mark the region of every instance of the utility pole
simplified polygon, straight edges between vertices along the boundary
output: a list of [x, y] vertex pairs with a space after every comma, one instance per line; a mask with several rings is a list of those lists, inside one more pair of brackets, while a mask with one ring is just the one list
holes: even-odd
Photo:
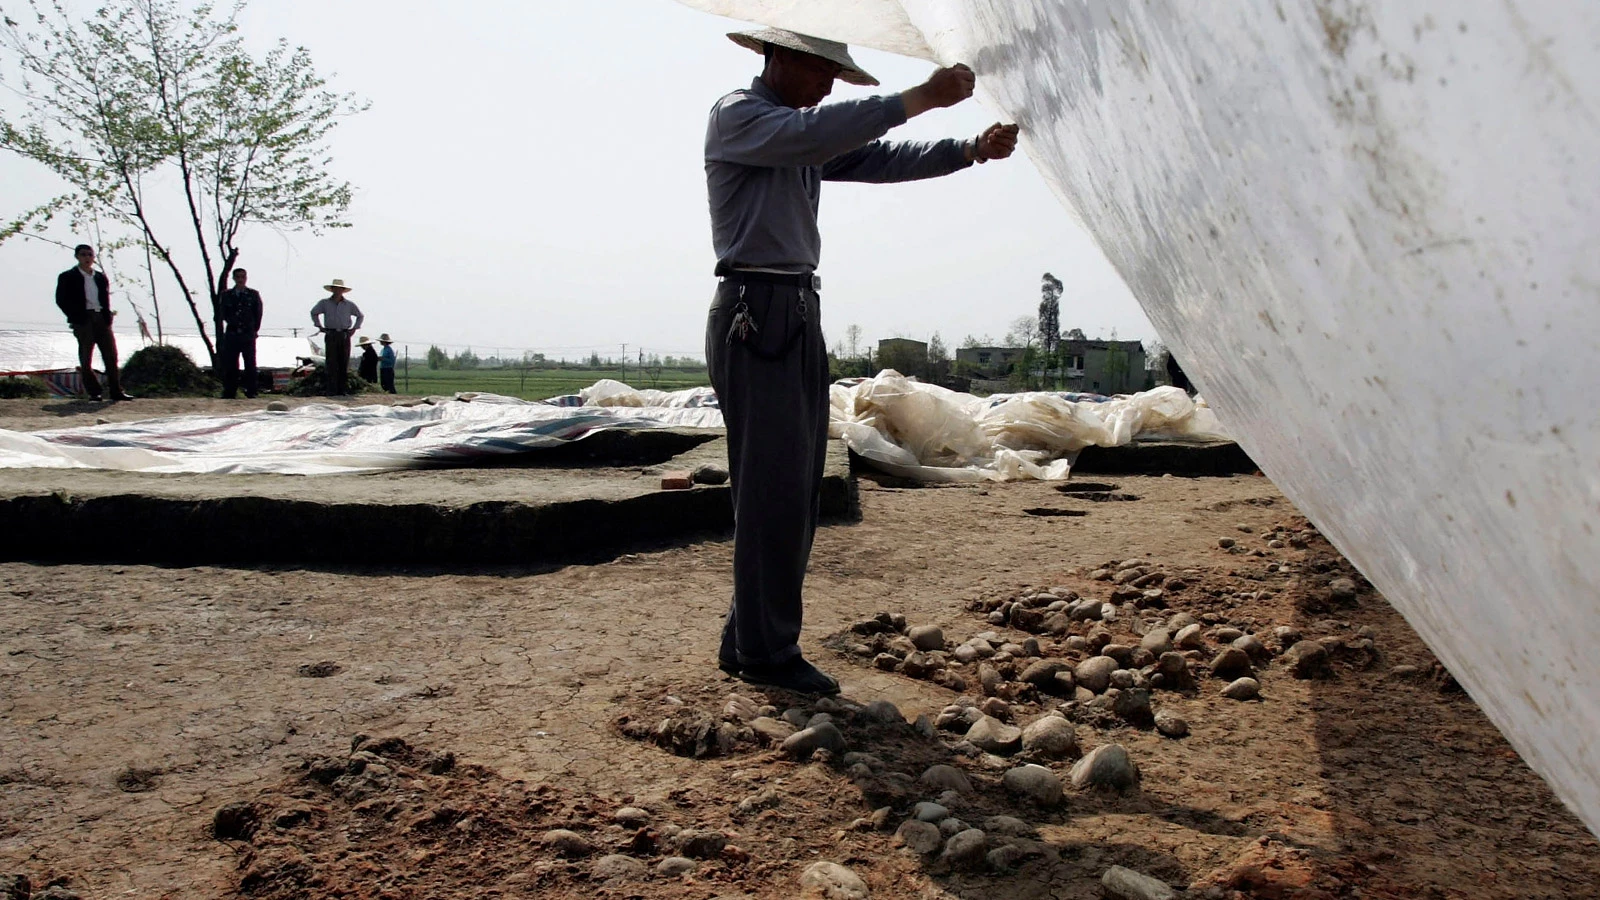
[[627, 349], [628, 344], [624, 341], [621, 345], [622, 350], [620, 359], [621, 373], [620, 381], [626, 382], [626, 371]]

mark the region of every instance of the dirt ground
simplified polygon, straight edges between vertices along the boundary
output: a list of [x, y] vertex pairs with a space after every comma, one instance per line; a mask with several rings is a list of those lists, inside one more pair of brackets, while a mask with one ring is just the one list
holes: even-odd
[[[83, 897], [620, 898], [793, 898], [809, 865], [822, 859], [850, 867], [878, 898], [1092, 898], [1111, 864], [1143, 871], [1201, 898], [1571, 898], [1600, 896], [1600, 848], [1442, 671], [1409, 627], [1315, 533], [1265, 478], [1129, 478], [1094, 495], [1064, 493], [1045, 483], [920, 489], [864, 478], [861, 521], [820, 531], [808, 585], [806, 651], [844, 683], [838, 702], [757, 690], [722, 676], [711, 663], [730, 584], [727, 540], [651, 548], [598, 565], [493, 570], [231, 568], [0, 564], [0, 874], [26, 875], [36, 893], [55, 883]], [[1116, 742], [1141, 771], [1140, 787], [1119, 794], [1068, 786], [1059, 805], [1020, 799], [1001, 784], [1017, 760], [973, 751], [960, 730], [931, 728], [947, 705], [988, 701], [988, 710], [1023, 726], [1064, 705], [1082, 751]], [[1034, 657], [1076, 663], [1107, 638], [1126, 650], [1180, 613], [1197, 619], [1205, 635], [1189, 658], [1193, 690], [1152, 689], [1153, 708], [1188, 721], [1182, 739], [1019, 681]], [[991, 630], [1002, 652], [980, 663], [939, 660], [944, 675], [907, 675], [905, 636], [866, 623], [879, 613], [941, 628], [949, 649]], [[985, 835], [987, 858], [922, 856], [895, 837], [917, 802], [934, 800]], [[762, 740], [753, 717], [831, 715], [846, 745], [801, 761]], [[1259, 701], [1228, 700], [1210, 671], [1234, 628], [1258, 636]], [[1045, 626], [1048, 602], [1073, 595], [1119, 601], [1115, 622]], [[1290, 672], [1280, 626], [1321, 643], [1331, 665], [1304, 680]], [[935, 763], [963, 771], [974, 790], [947, 796], [917, 780]], [[1131, 561], [1145, 574], [1139, 587], [1105, 580]], [[1065, 778], [1075, 757], [1029, 754]], [[1353, 581], [1353, 599], [1329, 595], [1335, 578]], [[889, 700], [903, 719], [864, 706]], [[7, 428], [26, 416], [0, 409]]]

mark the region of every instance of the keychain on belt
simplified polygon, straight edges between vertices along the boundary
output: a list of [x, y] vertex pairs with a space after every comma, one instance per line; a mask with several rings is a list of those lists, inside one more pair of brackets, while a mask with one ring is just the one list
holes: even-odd
[[750, 333], [759, 333], [759, 329], [750, 313], [748, 305], [744, 298], [745, 294], [744, 284], [739, 286], [739, 299], [735, 308], [729, 331], [729, 341], [736, 333], [740, 341], [748, 341]]

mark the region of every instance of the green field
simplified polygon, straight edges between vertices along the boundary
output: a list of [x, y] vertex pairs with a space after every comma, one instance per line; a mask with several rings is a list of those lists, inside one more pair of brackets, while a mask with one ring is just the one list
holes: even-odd
[[619, 368], [583, 367], [539, 369], [526, 371], [508, 368], [486, 368], [459, 370], [440, 369], [435, 370], [413, 363], [408, 373], [402, 368], [396, 368], [396, 386], [399, 393], [414, 395], [446, 395], [471, 391], [492, 393], [532, 400], [536, 400], [576, 393], [602, 379], [622, 380], [634, 388], [654, 388], [667, 391], [709, 385], [706, 369], [647, 369], [629, 368], [625, 377]]

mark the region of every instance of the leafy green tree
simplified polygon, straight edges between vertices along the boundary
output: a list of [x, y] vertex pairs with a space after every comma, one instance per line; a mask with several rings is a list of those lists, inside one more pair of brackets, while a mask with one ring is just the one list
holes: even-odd
[[1131, 360], [1129, 352], [1113, 344], [1107, 349], [1102, 371], [1105, 377], [1109, 379], [1111, 384], [1118, 386], [1113, 390], [1125, 390], [1130, 386]]
[[1036, 370], [1040, 368], [1044, 353], [1040, 348], [1030, 345], [1024, 349], [1020, 358], [1013, 368], [1008, 379], [1013, 388], [1021, 390], [1038, 390], [1041, 385], [1041, 378]]
[[828, 355], [830, 378], [836, 380], [843, 378], [868, 377], [872, 374], [868, 360], [861, 357], [841, 357], [831, 350]]
[[449, 362], [448, 354], [441, 348], [435, 345], [429, 347], [426, 358], [428, 368], [432, 370], [439, 370], [447, 367]]
[[1062, 295], [1064, 286], [1062, 282], [1047, 271], [1042, 277], [1041, 286], [1042, 299], [1039, 306], [1038, 325], [1038, 333], [1043, 347], [1049, 354], [1053, 354], [1060, 339], [1059, 318], [1059, 300]]
[[928, 341], [927, 360], [929, 381], [936, 384], [942, 384], [949, 378], [951, 370], [951, 356], [940, 335], [936, 331]]
[[[191, 9], [177, 0], [107, 0], [79, 16], [60, 0], [27, 0], [26, 27], [0, 6], [0, 44], [21, 79], [12, 88], [22, 99], [20, 114], [0, 116], [0, 147], [40, 164], [65, 182], [69, 192], [19, 213], [0, 229], [0, 239], [46, 227], [54, 216], [69, 211], [76, 226], [94, 217], [130, 232], [162, 261], [184, 295], [214, 362], [215, 350], [205, 325], [221, 321], [216, 301], [240, 255], [239, 236], [245, 225], [258, 224], [283, 232], [345, 227], [352, 188], [330, 175], [327, 139], [340, 117], [365, 108], [350, 96], [328, 92], [306, 50], [279, 42], [262, 56], [251, 55], [236, 32], [244, 0], [221, 12], [206, 4]], [[201, 272], [180, 261], [178, 242], [193, 239], [203, 270], [204, 291], [195, 289]], [[184, 239], [168, 233], [173, 214], [188, 222]], [[202, 315], [196, 295], [210, 298], [209, 315]]]

